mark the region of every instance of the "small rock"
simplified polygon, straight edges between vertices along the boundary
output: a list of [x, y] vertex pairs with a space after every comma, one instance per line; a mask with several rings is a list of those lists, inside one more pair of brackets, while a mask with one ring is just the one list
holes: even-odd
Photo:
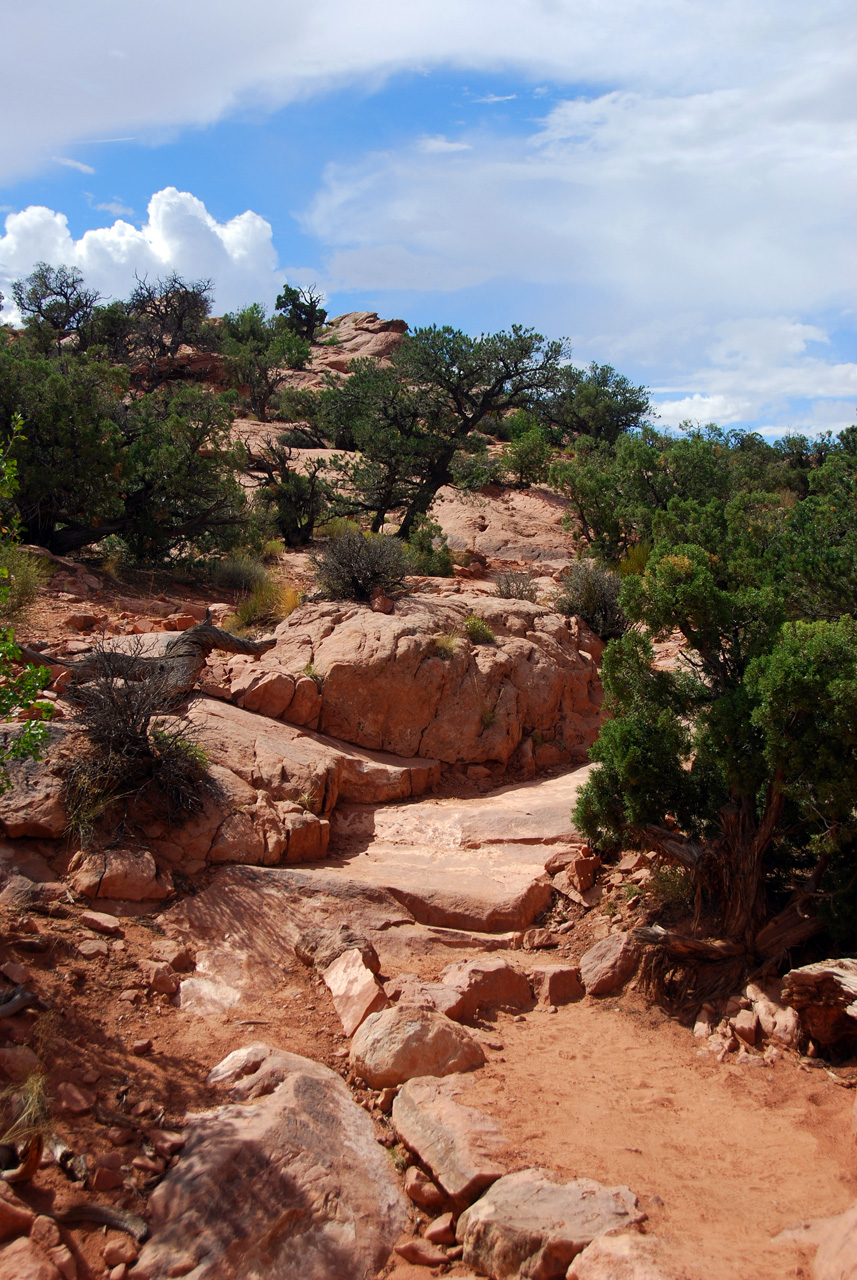
[[365, 963], [359, 949], [353, 948], [344, 951], [324, 970], [322, 976], [330, 992], [345, 1035], [351, 1037], [369, 1015], [388, 1007], [389, 1001], [378, 981]]
[[128, 1268], [126, 1264], [118, 1264], [111, 1269], [108, 1274], [108, 1280], [127, 1280], [128, 1272]]
[[699, 1013], [693, 1028], [693, 1036], [700, 1039], [707, 1038], [711, 1035], [713, 1020], [712, 1014], [703, 1007]]
[[92, 1110], [95, 1100], [92, 1094], [67, 1081], [62, 1081], [56, 1088], [56, 1101], [62, 1110], [71, 1115], [83, 1115]]
[[396, 1244], [395, 1250], [404, 1260], [414, 1265], [432, 1267], [445, 1264], [448, 1260], [445, 1252], [425, 1240], [417, 1239], [411, 1239], [402, 1244]]
[[132, 988], [126, 988], [118, 996], [119, 1001], [130, 1003], [138, 1003], [142, 998], [142, 994], [138, 989]]
[[193, 956], [187, 947], [178, 941], [170, 939], [165, 939], [157, 942], [152, 949], [154, 958], [167, 964], [174, 970], [178, 972], [190, 972], [194, 967]]
[[539, 1002], [544, 1005], [554, 1006], [567, 1003], [582, 998], [585, 993], [580, 978], [580, 971], [576, 966], [553, 965], [536, 967], [532, 972], [533, 989]]
[[185, 1138], [183, 1134], [178, 1132], [161, 1130], [152, 1130], [149, 1134], [149, 1140], [156, 1154], [168, 1158], [180, 1151], [185, 1144]]
[[78, 952], [86, 959], [93, 959], [101, 957], [107, 957], [108, 953], [108, 947], [106, 942], [101, 939], [86, 939], [78, 945]]
[[136, 1241], [126, 1236], [119, 1239], [110, 1240], [104, 1247], [102, 1256], [106, 1265], [111, 1267], [124, 1263], [130, 1264], [135, 1261], [139, 1253], [139, 1246]]
[[110, 1143], [115, 1146], [124, 1146], [129, 1144], [132, 1140], [134, 1136], [134, 1131], [128, 1128], [112, 1127], [106, 1130], [105, 1136]]
[[398, 1091], [392, 1087], [388, 1087], [381, 1090], [378, 1097], [378, 1109], [383, 1114], [389, 1114], [391, 1110], [393, 1102]]
[[417, 1166], [410, 1166], [406, 1172], [404, 1180], [404, 1191], [414, 1203], [427, 1210], [434, 1210], [442, 1207], [447, 1201], [447, 1197], [425, 1173]]
[[122, 1185], [124, 1179], [121, 1171], [105, 1168], [97, 1168], [94, 1172], [91, 1179], [90, 1184], [93, 1190], [101, 1192], [113, 1190]]
[[447, 1245], [455, 1243], [455, 1234], [453, 1216], [451, 1212], [447, 1212], [431, 1222], [424, 1232], [424, 1238], [434, 1244]]
[[132, 1159], [131, 1164], [132, 1168], [149, 1175], [157, 1175], [163, 1172], [166, 1167], [166, 1161], [162, 1158], [158, 1157], [154, 1158], [146, 1156], [137, 1156]]
[[730, 1018], [730, 1024], [736, 1036], [749, 1045], [755, 1045], [759, 1029], [759, 1018], [753, 1010], [743, 1010]]
[[30, 979], [31, 975], [31, 971], [25, 966], [15, 962], [8, 962], [0, 966], [0, 971], [8, 980], [16, 985], [27, 983]]
[[68, 614], [62, 621], [61, 625], [71, 630], [82, 632], [90, 630], [98, 625], [99, 618], [95, 614], [83, 611]]
[[628, 932], [618, 932], [598, 942], [584, 953], [580, 961], [580, 976], [588, 995], [606, 995], [618, 991], [633, 974], [639, 959], [639, 951]]
[[130, 1052], [136, 1056], [146, 1056], [152, 1052], [153, 1043], [151, 1039], [138, 1039], [133, 1042], [130, 1048]]
[[622, 1234], [613, 1236], [602, 1236], [595, 1240], [574, 1259], [567, 1273], [568, 1280], [671, 1280], [659, 1264], [659, 1244], [655, 1237]]
[[23, 1082], [39, 1068], [39, 1060], [36, 1054], [30, 1048], [23, 1046], [0, 1048], [0, 1070], [12, 1081], [16, 1083]]
[[180, 983], [180, 978], [174, 969], [166, 963], [155, 961], [143, 961], [140, 965], [141, 972], [150, 990], [161, 994], [174, 995], [178, 990]]
[[123, 929], [118, 919], [109, 914], [86, 909], [79, 918], [80, 925], [100, 933], [115, 937], [123, 937]]
[[531, 928], [524, 932], [522, 938], [522, 946], [524, 950], [548, 949], [557, 946], [558, 942], [557, 937], [547, 928]]

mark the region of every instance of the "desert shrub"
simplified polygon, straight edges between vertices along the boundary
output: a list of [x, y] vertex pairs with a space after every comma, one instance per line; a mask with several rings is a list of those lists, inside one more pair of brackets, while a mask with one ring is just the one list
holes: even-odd
[[495, 638], [493, 630], [487, 622], [476, 614], [472, 613], [466, 617], [463, 625], [466, 633], [473, 644], [492, 644]]
[[503, 446], [500, 459], [500, 467], [503, 473], [509, 476], [517, 487], [523, 488], [546, 479], [552, 454], [552, 447], [544, 431], [539, 426], [535, 426]]
[[157, 797], [159, 816], [175, 826], [203, 808], [207, 797], [216, 790], [207, 770], [207, 756], [197, 737], [197, 730], [179, 711], [187, 695], [173, 690], [166, 672], [156, 671], [144, 678], [123, 680], [115, 675], [110, 652], [99, 645], [87, 659], [87, 672], [73, 681], [68, 694], [73, 710], [73, 722], [87, 745], [65, 772], [65, 790], [69, 826], [84, 842], [90, 838], [101, 820], [121, 801], [152, 794]]
[[450, 476], [455, 487], [470, 490], [479, 490], [489, 485], [502, 483], [503, 469], [499, 460], [485, 452], [472, 454], [459, 451], [454, 457], [450, 465]]
[[250, 591], [267, 580], [267, 574], [264, 566], [257, 557], [246, 554], [236, 554], [214, 562], [210, 567], [209, 576], [214, 585], [232, 591]]
[[280, 539], [269, 539], [262, 545], [261, 554], [264, 561], [278, 561], [285, 551], [285, 543]]
[[532, 571], [528, 570], [517, 571], [513, 570], [501, 571], [497, 576], [494, 595], [501, 598], [524, 600], [531, 602], [535, 602], [537, 598], [536, 578]]
[[446, 662], [454, 656], [456, 642], [462, 634], [458, 628], [450, 628], [449, 630], [437, 634], [432, 637], [432, 642], [436, 655]]
[[590, 561], [578, 561], [563, 572], [561, 589], [554, 599], [554, 606], [557, 611], [568, 616], [575, 615], [580, 617], [604, 640], [624, 634], [630, 624], [619, 606], [620, 577], [614, 572]]
[[408, 555], [404, 544], [396, 536], [382, 535], [366, 535], [359, 531], [349, 529], [339, 536], [332, 539], [311, 557], [315, 566], [319, 593], [323, 598], [368, 601], [376, 587], [388, 592], [400, 589], [409, 570]]
[[652, 544], [647, 539], [630, 545], [627, 550], [617, 564], [617, 570], [621, 578], [642, 575], [645, 571], [652, 548]]
[[453, 575], [453, 555], [448, 546], [446, 537], [440, 525], [425, 517], [416, 524], [407, 545], [411, 572], [423, 575], [449, 577]]
[[302, 601], [304, 595], [299, 588], [265, 577], [262, 581], [255, 584], [247, 597], [239, 603], [234, 613], [226, 620], [227, 630], [240, 631], [255, 626], [278, 623], [288, 616]]
[[0, 617], [7, 618], [15, 617], [27, 608], [37, 597], [40, 587], [50, 579], [50, 569], [44, 560], [27, 552], [20, 547], [10, 543], [0, 549], [0, 581], [6, 590], [0, 608]]

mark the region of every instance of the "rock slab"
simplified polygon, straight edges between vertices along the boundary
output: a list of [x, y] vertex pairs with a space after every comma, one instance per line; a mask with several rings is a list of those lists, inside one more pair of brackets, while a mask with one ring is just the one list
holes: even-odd
[[563, 1184], [553, 1182], [540, 1170], [528, 1169], [502, 1177], [458, 1219], [457, 1238], [464, 1245], [463, 1263], [496, 1280], [563, 1280], [573, 1259], [597, 1237], [630, 1227], [646, 1218], [639, 1209], [635, 1195], [626, 1187], [608, 1187], [589, 1179], [579, 1179]]
[[323, 971], [323, 978], [331, 994], [332, 999], [346, 1036], [352, 1036], [369, 1015], [387, 1007], [389, 1003], [382, 987], [366, 964], [360, 951], [356, 948], [348, 948]]
[[835, 1218], [823, 1237], [814, 1260], [813, 1269], [814, 1280], [857, 1280], [857, 1201], [845, 1213]]
[[598, 1238], [577, 1256], [567, 1274], [567, 1280], [671, 1280], [659, 1262], [660, 1247], [656, 1238], [637, 1235], [622, 1235]]
[[357, 1031], [352, 1041], [350, 1059], [351, 1068], [372, 1087], [378, 1089], [403, 1083], [417, 1076], [444, 1076], [476, 1068], [485, 1062], [484, 1051], [468, 1032], [443, 1014], [421, 1007], [404, 1007], [400, 1005], [369, 1016]]
[[385, 1151], [376, 1143], [371, 1119], [352, 1100], [341, 1078], [321, 1064], [255, 1044], [231, 1056], [212, 1073], [223, 1083], [233, 1084], [233, 1096], [254, 1096], [256, 1100], [189, 1117], [183, 1154], [150, 1197], [151, 1234], [134, 1269], [135, 1280], [163, 1280], [180, 1274], [198, 1280], [370, 1280], [383, 1267], [405, 1225], [408, 1212]]
[[449, 1196], [460, 1203], [470, 1204], [478, 1195], [506, 1172], [507, 1166], [501, 1159], [508, 1146], [500, 1128], [489, 1116], [458, 1101], [458, 1096], [466, 1086], [466, 1080], [454, 1074], [442, 1080], [432, 1077], [413, 1078], [404, 1085], [393, 1103], [392, 1116], [393, 1124], [402, 1141], [431, 1171], [435, 1179]]

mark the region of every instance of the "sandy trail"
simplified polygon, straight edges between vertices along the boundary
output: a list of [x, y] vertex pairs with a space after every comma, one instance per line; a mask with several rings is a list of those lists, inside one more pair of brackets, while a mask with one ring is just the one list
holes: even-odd
[[490, 1054], [489, 1066], [474, 1074], [466, 1101], [494, 1115], [504, 1125], [519, 1163], [542, 1166], [563, 1179], [586, 1175], [608, 1184], [626, 1183], [638, 1196], [651, 1217], [645, 1229], [660, 1237], [673, 1270], [691, 1280], [775, 1280], [808, 1275], [813, 1249], [770, 1243], [775, 1234], [808, 1218], [826, 1217], [845, 1210], [857, 1195], [857, 1167], [849, 1118], [854, 1094], [838, 1086], [820, 1069], [799, 1068], [794, 1058], [759, 1068], [717, 1063], [685, 1030], [631, 996], [620, 1002], [587, 1000], [550, 1014], [535, 1011], [519, 1024], [502, 1014], [496, 1026], [505, 1048]]

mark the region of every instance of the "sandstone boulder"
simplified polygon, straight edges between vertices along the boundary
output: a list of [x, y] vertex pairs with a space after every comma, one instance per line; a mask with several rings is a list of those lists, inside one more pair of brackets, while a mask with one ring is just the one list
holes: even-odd
[[567, 1280], [671, 1280], [659, 1261], [661, 1252], [657, 1238], [638, 1235], [621, 1234], [614, 1236], [603, 1236], [596, 1239], [576, 1257], [567, 1273]]
[[352, 1036], [369, 1015], [387, 1007], [389, 1003], [384, 991], [371, 971], [366, 965], [359, 950], [347, 949], [323, 971], [322, 976], [331, 994], [332, 999], [346, 1036]]
[[368, 1017], [357, 1031], [351, 1044], [350, 1063], [354, 1072], [375, 1089], [398, 1085], [417, 1076], [443, 1076], [476, 1068], [485, 1062], [485, 1052], [466, 1030], [443, 1015], [426, 1009], [398, 1005]]
[[629, 933], [616, 933], [600, 941], [586, 951], [580, 960], [580, 978], [588, 995], [607, 995], [620, 990], [632, 975], [639, 961], [639, 950]]
[[581, 998], [585, 994], [580, 975], [580, 970], [577, 966], [563, 965], [545, 965], [534, 968], [532, 972], [533, 991], [540, 1004], [558, 1006]]
[[[11, 788], [0, 796], [0, 831], [10, 839], [25, 837], [41, 839], [58, 839], [64, 834], [67, 822], [63, 794], [62, 774], [58, 764], [60, 749], [65, 737], [65, 730], [60, 725], [48, 725], [48, 743], [41, 760], [24, 759], [17, 761], [11, 777]], [[17, 729], [6, 729], [7, 734], [16, 735]]]
[[384, 1265], [406, 1222], [407, 1210], [385, 1151], [375, 1142], [372, 1121], [353, 1101], [340, 1077], [317, 1062], [284, 1054], [278, 1068], [281, 1079], [269, 1092], [256, 1093], [256, 1102], [224, 1107], [188, 1118], [187, 1139], [181, 1156], [150, 1198], [151, 1235], [134, 1269], [135, 1280], [158, 1280], [191, 1273], [199, 1280], [371, 1280]]
[[821, 1044], [832, 1044], [842, 1039], [849, 1039], [857, 1035], [857, 959], [851, 958], [826, 960], [791, 970], [783, 978], [782, 1001], [798, 1012], [803, 1031]]
[[70, 863], [70, 882], [76, 892], [88, 897], [139, 902], [164, 900], [173, 890], [172, 878], [168, 871], [160, 872], [151, 853], [143, 849], [111, 849], [101, 850], [81, 850]]
[[474, 1017], [481, 1008], [498, 1007], [519, 1009], [530, 1007], [534, 1001], [526, 975], [509, 961], [497, 956], [487, 956], [454, 964], [442, 971], [440, 982], [457, 994], [456, 1003], [444, 1010], [448, 1016], [458, 1021], [466, 1021]]
[[825, 1230], [815, 1257], [813, 1267], [813, 1280], [857, 1280], [857, 1201], [845, 1213], [833, 1219]]
[[572, 1261], [594, 1238], [629, 1227], [644, 1220], [646, 1215], [639, 1210], [636, 1198], [626, 1186], [609, 1188], [590, 1179], [579, 1179], [563, 1184], [555, 1183], [539, 1170], [528, 1169], [502, 1177], [459, 1218], [456, 1238], [464, 1245], [464, 1263], [494, 1280], [563, 1280]]
[[313, 966], [320, 971], [328, 967], [346, 950], [357, 950], [361, 955], [363, 962], [373, 975], [380, 972], [380, 961], [373, 945], [367, 938], [346, 924], [342, 924], [335, 928], [312, 928], [304, 930], [296, 939], [294, 948], [297, 958], [308, 967]]
[[0, 1248], [0, 1280], [63, 1280], [62, 1273], [35, 1241], [25, 1238], [20, 1238]]
[[487, 1115], [458, 1101], [459, 1095], [465, 1092], [465, 1079], [454, 1075], [442, 1080], [432, 1077], [413, 1078], [403, 1086], [393, 1103], [392, 1118], [395, 1129], [406, 1146], [430, 1169], [435, 1180], [449, 1196], [460, 1203], [468, 1204], [506, 1172], [508, 1165], [502, 1161], [508, 1145], [498, 1125]]

